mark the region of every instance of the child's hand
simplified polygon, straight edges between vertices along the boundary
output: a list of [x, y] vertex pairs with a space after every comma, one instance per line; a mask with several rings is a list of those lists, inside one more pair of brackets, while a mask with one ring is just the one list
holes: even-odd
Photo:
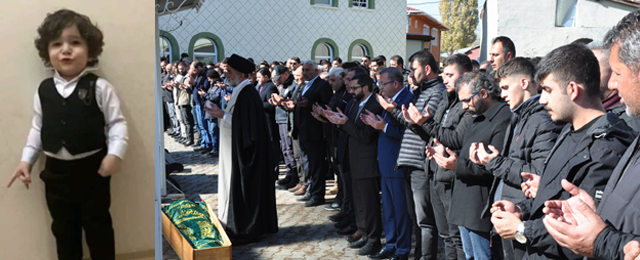
[[103, 158], [101, 165], [98, 171], [98, 175], [99, 174], [103, 177], [107, 177], [112, 175], [116, 172], [119, 171], [121, 163], [121, 159], [114, 155], [110, 154], [109, 154]]
[[10, 188], [12, 184], [16, 179], [20, 179], [25, 185], [27, 189], [29, 188], [29, 184], [31, 183], [30, 173], [31, 169], [31, 166], [27, 163], [23, 161], [17, 166], [17, 167], [11, 178], [9, 184], [8, 182], [7, 188]]

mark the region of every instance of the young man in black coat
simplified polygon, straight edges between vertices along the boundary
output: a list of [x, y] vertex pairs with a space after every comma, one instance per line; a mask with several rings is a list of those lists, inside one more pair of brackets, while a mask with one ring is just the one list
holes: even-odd
[[[570, 200], [546, 201], [544, 212], [550, 216], [543, 220], [548, 231], [559, 244], [581, 255], [598, 259], [638, 259], [640, 252], [640, 209], [640, 180], [637, 173], [640, 172], [638, 138], [636, 138], [619, 161], [608, 182], [596, 211], [593, 199], [583, 190], [563, 180], [563, 187], [573, 195]], [[640, 117], [640, 96], [637, 92], [640, 88], [640, 47], [637, 43], [640, 36], [640, 10], [636, 10], [623, 18], [605, 37], [606, 46], [611, 50], [610, 62], [613, 74], [608, 84], [613, 90], [617, 90], [627, 108], [627, 113], [634, 118]], [[577, 220], [569, 222], [568, 219]]]
[[[527, 180], [524, 176], [531, 178], [539, 178], [544, 166], [543, 164], [555, 142], [563, 126], [554, 124], [551, 120], [549, 114], [539, 102], [540, 96], [537, 92], [537, 85], [534, 80], [535, 67], [525, 58], [517, 57], [507, 62], [500, 67], [495, 74], [501, 89], [501, 97], [505, 99], [513, 113], [501, 153], [493, 146], [486, 147], [481, 143], [471, 147], [471, 160], [478, 165], [482, 165], [495, 176], [489, 195], [489, 200], [483, 212], [483, 216], [490, 216], [489, 210], [495, 201], [506, 200], [516, 203], [527, 198], [521, 188], [521, 184]], [[526, 249], [524, 245], [513, 241], [503, 240], [503, 251], [505, 259], [522, 259]]]
[[543, 221], [544, 215], [543, 210], [546, 200], [568, 199], [572, 194], [562, 189], [561, 180], [565, 179], [585, 190], [599, 202], [602, 197], [605, 186], [621, 156], [637, 134], [613, 113], [606, 113], [600, 101], [599, 74], [599, 65], [597, 59], [589, 49], [581, 45], [565, 45], [552, 51], [539, 62], [536, 79], [540, 81], [543, 91], [539, 102], [545, 107], [554, 122], [564, 122], [568, 123], [563, 129], [556, 143], [544, 163], [544, 170], [538, 182], [538, 191], [533, 199], [527, 199], [515, 204], [505, 199], [492, 204], [492, 220], [498, 233], [505, 239], [515, 239], [522, 244], [526, 244], [527, 248], [523, 259], [583, 259], [566, 248], [560, 247], [544, 226]]

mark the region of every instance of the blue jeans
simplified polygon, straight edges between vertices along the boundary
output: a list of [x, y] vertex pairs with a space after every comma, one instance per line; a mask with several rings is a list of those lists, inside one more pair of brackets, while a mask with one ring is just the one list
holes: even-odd
[[204, 123], [204, 116], [202, 108], [200, 105], [196, 105], [195, 108], [196, 114], [195, 112], [195, 117], [194, 117], [200, 132], [200, 138], [201, 142], [200, 143], [203, 148], [211, 149], [211, 144], [210, 137], [207, 124]]
[[482, 260], [487, 260], [492, 259], [492, 255], [490, 243], [490, 232], [478, 232], [470, 230], [462, 226], [458, 226], [463, 246], [463, 249], [467, 259]]
[[205, 119], [209, 131], [211, 144], [211, 148], [213, 152], [219, 152], [219, 132], [218, 121], [217, 117], [212, 119]]

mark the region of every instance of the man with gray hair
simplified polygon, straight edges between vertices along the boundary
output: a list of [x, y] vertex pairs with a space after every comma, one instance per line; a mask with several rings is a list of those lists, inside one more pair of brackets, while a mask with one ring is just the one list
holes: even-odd
[[600, 67], [600, 71], [601, 77], [600, 88], [603, 94], [602, 103], [605, 109], [609, 112], [615, 113], [622, 119], [632, 128], [636, 131], [640, 131], [640, 118], [632, 117], [625, 113], [626, 109], [626, 105], [620, 103], [621, 98], [617, 90], [611, 89], [608, 86], [612, 71], [609, 63], [610, 55], [610, 50], [604, 46], [604, 42], [600, 41], [593, 41], [586, 45], [594, 54], [598, 60]]
[[297, 198], [300, 201], [306, 201], [305, 206], [310, 207], [324, 204], [325, 188], [325, 177], [327, 170], [327, 166], [325, 160], [326, 153], [324, 147], [323, 123], [315, 119], [312, 115], [312, 106], [316, 103], [322, 107], [329, 103], [332, 95], [332, 91], [328, 82], [319, 77], [318, 64], [314, 61], [308, 60], [302, 65], [303, 79], [308, 82], [305, 87], [301, 90], [299, 99], [295, 103], [290, 100], [283, 102], [284, 106], [290, 109], [294, 109], [294, 131], [293, 135], [297, 135], [304, 167], [309, 183], [307, 194]]
[[[601, 202], [596, 208], [593, 198], [583, 190], [563, 180], [562, 187], [574, 196], [569, 199], [546, 201], [544, 211], [548, 216], [543, 221], [547, 230], [561, 246], [565, 247], [581, 255], [598, 259], [638, 259], [640, 252], [640, 193], [640, 179], [637, 175], [640, 171], [638, 139], [636, 138], [626, 151], [613, 171], [604, 191]], [[609, 86], [614, 90], [618, 91], [629, 115], [635, 117], [640, 117], [640, 44], [640, 10], [636, 10], [626, 16], [605, 35], [605, 46], [610, 49], [610, 62], [612, 73]]]

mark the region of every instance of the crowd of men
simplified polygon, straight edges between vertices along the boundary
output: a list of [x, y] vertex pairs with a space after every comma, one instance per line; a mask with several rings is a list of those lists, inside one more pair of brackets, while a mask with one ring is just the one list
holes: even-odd
[[[640, 170], [637, 135], [640, 127], [640, 16], [639, 10], [626, 15], [602, 40], [581, 39], [555, 49], [543, 57], [524, 58], [516, 56], [515, 43], [505, 35], [492, 40], [489, 63], [480, 64], [461, 54], [453, 54], [444, 60], [442, 70], [432, 54], [425, 50], [414, 53], [408, 60], [409, 69], [404, 69], [402, 57], [395, 55], [388, 62], [384, 56], [343, 63], [338, 57], [329, 62], [301, 61], [295, 56], [284, 63], [261, 61], [249, 78], [262, 100], [270, 144], [274, 166], [283, 161], [286, 166], [285, 177], [277, 181], [277, 185], [292, 192], [308, 207], [324, 205], [326, 176], [337, 175], [337, 202], [324, 207], [338, 212], [330, 217], [339, 234], [347, 235], [348, 247], [374, 259], [407, 259], [411, 249], [411, 235], [416, 237], [415, 259], [436, 259], [438, 237], [444, 239], [446, 259], [640, 259], [640, 180], [633, 172]], [[228, 70], [226, 58], [221, 64], [183, 63], [163, 63], [163, 99], [170, 124], [168, 132], [185, 145], [196, 145], [195, 151], [218, 156], [218, 120], [202, 109], [208, 105], [223, 109], [234, 93], [225, 76]], [[384, 230], [386, 244], [380, 244]], [[199, 135], [194, 142], [194, 129]]]

